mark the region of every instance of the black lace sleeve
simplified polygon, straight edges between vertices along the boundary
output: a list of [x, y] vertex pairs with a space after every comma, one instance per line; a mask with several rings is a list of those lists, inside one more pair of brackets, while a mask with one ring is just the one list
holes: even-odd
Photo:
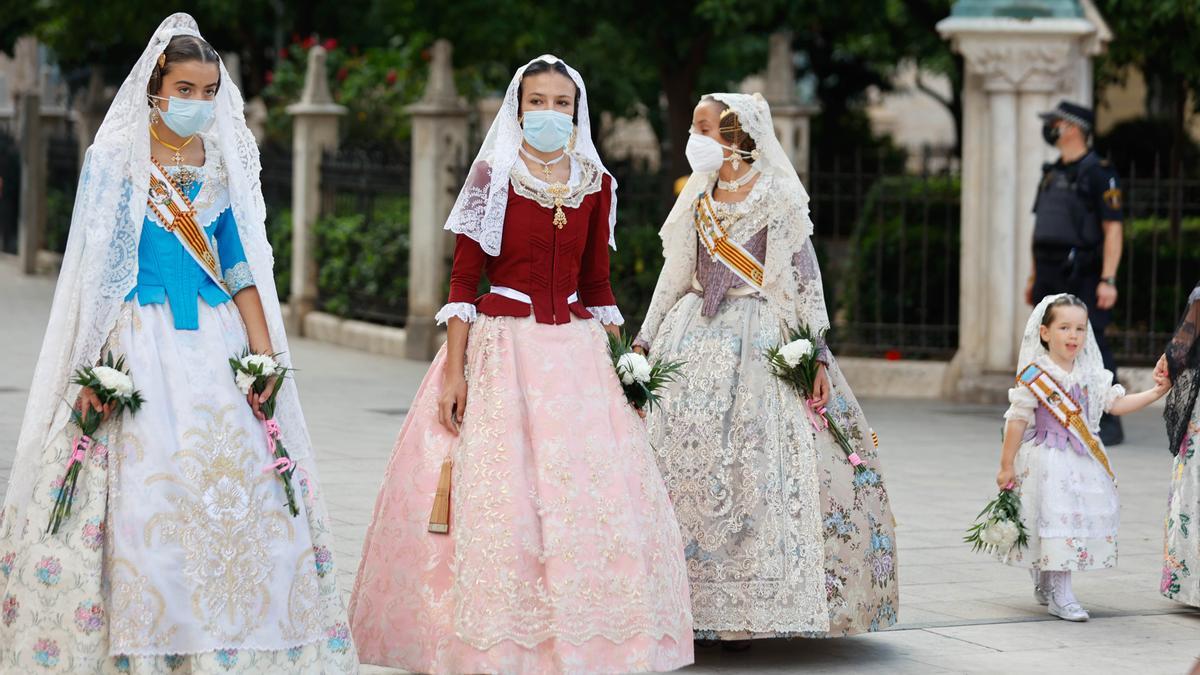
[[1172, 454], [1177, 454], [1187, 434], [1188, 425], [1193, 416], [1200, 387], [1200, 343], [1197, 339], [1197, 333], [1200, 328], [1200, 284], [1189, 296], [1188, 305], [1176, 333], [1166, 348], [1165, 354], [1173, 387], [1167, 398], [1164, 414], [1169, 440], [1169, 448]]

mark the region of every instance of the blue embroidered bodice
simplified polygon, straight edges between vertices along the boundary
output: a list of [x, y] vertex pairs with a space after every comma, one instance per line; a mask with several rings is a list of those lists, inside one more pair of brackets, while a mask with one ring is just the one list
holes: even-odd
[[141, 305], [169, 303], [177, 330], [194, 330], [198, 328], [198, 297], [214, 307], [230, 300], [234, 294], [247, 287], [254, 285], [230, 204], [228, 192], [212, 148], [209, 154], [210, 159], [201, 170], [201, 178], [192, 185], [188, 197], [197, 212], [196, 220], [217, 257], [225, 288], [214, 282], [191, 256], [174, 233], [168, 231], [151, 210], [147, 210], [138, 245], [138, 282], [125, 300], [132, 300], [135, 296]]

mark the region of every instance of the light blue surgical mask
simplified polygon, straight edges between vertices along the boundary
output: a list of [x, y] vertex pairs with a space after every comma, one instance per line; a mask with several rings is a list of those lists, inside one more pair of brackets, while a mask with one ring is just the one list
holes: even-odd
[[571, 116], [560, 112], [548, 110], [537, 110], [523, 113], [523, 137], [534, 148], [542, 152], [553, 152], [566, 146], [574, 129], [574, 124]]
[[183, 99], [173, 96], [168, 99], [152, 95], [151, 99], [168, 100], [168, 109], [163, 112], [159, 107], [159, 113], [164, 123], [174, 132], [180, 136], [185, 138], [206, 130], [209, 126], [214, 117], [214, 101], [199, 99]]

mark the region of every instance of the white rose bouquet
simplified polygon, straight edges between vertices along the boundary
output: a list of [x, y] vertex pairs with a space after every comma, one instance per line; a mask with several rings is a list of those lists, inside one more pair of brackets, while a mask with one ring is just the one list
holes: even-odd
[[820, 336], [815, 334], [805, 325], [795, 329], [785, 325], [784, 332], [788, 341], [782, 345], [768, 349], [765, 355], [771, 372], [796, 390], [805, 400], [805, 409], [816, 432], [828, 430], [846, 455], [856, 474], [865, 472], [867, 467], [852, 445], [849, 437], [825, 408], [813, 408], [807, 404], [812, 397], [821, 364], [816, 346]]
[[[230, 357], [229, 363], [233, 372], [236, 386], [244, 394], [254, 393], [261, 394], [277, 380], [285, 378], [292, 369], [285, 366], [277, 360], [278, 354], [256, 354], [247, 349], [238, 357]], [[299, 511], [291, 479], [297, 467], [282, 443], [280, 427], [274, 418], [277, 395], [282, 386], [274, 386], [267, 400], [262, 403], [259, 408], [265, 418], [263, 424], [272, 461], [265, 470], [275, 471], [282, 481], [289, 511], [293, 517], [298, 517]]]
[[1015, 548], [1019, 550], [1028, 546], [1028, 534], [1019, 517], [1020, 503], [1010, 484], [1000, 491], [996, 498], [989, 502], [977, 517], [976, 522], [968, 530], [964, 541], [972, 545], [972, 550], [1005, 555]]
[[651, 361], [633, 350], [631, 338], [623, 335], [619, 337], [608, 333], [609, 352], [615, 369], [627, 399], [636, 409], [650, 412], [660, 399], [659, 390], [674, 380], [683, 365], [683, 362], [667, 362], [660, 360]]
[[[79, 475], [88, 451], [102, 456], [107, 450], [93, 437], [104, 420], [103, 411], [92, 408], [86, 414], [73, 407], [70, 418], [80, 428], [80, 434], [74, 438], [61, 488], [58, 488], [47, 531], [52, 534], [57, 534], [63, 522], [70, 516]], [[124, 356], [114, 360], [111, 351], [100, 366], [81, 368], [75, 371], [72, 382], [91, 389], [104, 408], [111, 406], [111, 413], [118, 415], [126, 409], [132, 415], [139, 410], [144, 401], [140, 393], [136, 390], [129, 374], [124, 368]]]

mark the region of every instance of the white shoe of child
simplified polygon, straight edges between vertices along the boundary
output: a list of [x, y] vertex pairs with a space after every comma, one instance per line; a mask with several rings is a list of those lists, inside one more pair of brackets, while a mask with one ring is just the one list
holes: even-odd
[[1074, 622], [1085, 622], [1090, 619], [1090, 615], [1077, 601], [1071, 602], [1064, 606], [1059, 606], [1054, 600], [1052, 595], [1048, 602], [1048, 613], [1061, 619]]
[[1062, 619], [1075, 622], [1083, 622], [1088, 621], [1090, 617], [1088, 613], [1079, 603], [1073, 593], [1071, 586], [1071, 572], [1055, 571], [1045, 575], [1049, 592], [1048, 605], [1048, 614]]

